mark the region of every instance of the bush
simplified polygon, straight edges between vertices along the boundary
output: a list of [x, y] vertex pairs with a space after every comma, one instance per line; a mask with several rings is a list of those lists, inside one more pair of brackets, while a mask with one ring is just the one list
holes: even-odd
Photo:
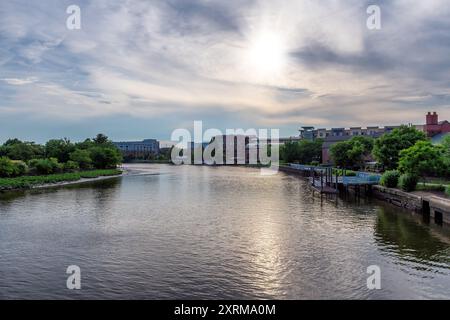
[[14, 164], [9, 158], [5, 157], [1, 157], [0, 160], [0, 177], [11, 177], [15, 175], [15, 166]]
[[445, 192], [449, 197], [450, 195], [450, 185], [447, 185], [446, 188]]
[[46, 175], [59, 172], [61, 171], [63, 167], [58, 161], [56, 158], [50, 158], [48, 159], [33, 159], [29, 161], [29, 166], [31, 170], [31, 172], [37, 174]]
[[[334, 169], [333, 167], [332, 173], [333, 171], [333, 175], [334, 177], [337, 173], [338, 176], [343, 176], [344, 172], [344, 169]], [[350, 170], [345, 170], [345, 176], [349, 177], [352, 176], [356, 176], [357, 174], [357, 172]]]
[[27, 172], [28, 174], [28, 166], [22, 161], [13, 161], [15, 173], [14, 176], [18, 176], [25, 175]]
[[418, 184], [416, 188], [416, 190], [425, 191], [436, 191], [445, 192], [445, 187], [444, 185], [434, 184]]
[[400, 177], [400, 173], [396, 170], [392, 170], [390, 171], [386, 171], [382, 176], [380, 182], [381, 185], [389, 188], [393, 188], [397, 187], [399, 180]]
[[399, 179], [399, 187], [403, 190], [407, 192], [410, 192], [415, 190], [418, 182], [418, 178], [416, 175], [408, 173], [404, 173], [406, 174], [402, 174]]
[[313, 166], [319, 166], [319, 161], [312, 161], [310, 165]]
[[74, 172], [79, 170], [79, 166], [77, 162], [72, 161], [68, 160], [63, 166], [65, 172]]

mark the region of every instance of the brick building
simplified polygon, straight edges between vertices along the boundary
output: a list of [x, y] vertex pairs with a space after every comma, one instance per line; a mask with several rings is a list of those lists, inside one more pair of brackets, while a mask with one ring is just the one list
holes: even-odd
[[425, 131], [428, 137], [433, 137], [440, 134], [450, 133], [450, 122], [446, 120], [442, 121], [439, 121], [437, 112], [430, 113], [429, 111], [426, 117]]

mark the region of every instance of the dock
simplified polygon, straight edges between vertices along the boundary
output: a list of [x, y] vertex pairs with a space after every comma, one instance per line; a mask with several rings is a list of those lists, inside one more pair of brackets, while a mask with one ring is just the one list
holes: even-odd
[[[297, 164], [289, 164], [288, 167], [290, 172], [296, 172], [301, 174], [307, 178], [312, 188], [322, 194], [335, 194], [339, 192], [339, 189], [346, 189], [350, 187], [355, 187], [359, 191], [361, 187], [367, 189], [368, 186], [380, 184], [379, 183], [381, 175], [363, 172], [358, 172], [353, 176], [346, 176], [345, 174], [346, 170], [332, 167], [303, 165]], [[342, 171], [343, 175], [337, 173]]]

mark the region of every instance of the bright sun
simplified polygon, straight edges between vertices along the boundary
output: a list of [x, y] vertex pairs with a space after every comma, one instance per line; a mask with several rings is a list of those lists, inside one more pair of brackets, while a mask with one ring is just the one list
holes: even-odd
[[282, 72], [287, 60], [287, 51], [283, 42], [283, 39], [278, 35], [272, 32], [266, 32], [258, 35], [251, 40], [248, 52], [248, 65], [250, 65], [253, 73], [254, 71], [257, 76], [266, 78], [269, 77], [276, 77]]

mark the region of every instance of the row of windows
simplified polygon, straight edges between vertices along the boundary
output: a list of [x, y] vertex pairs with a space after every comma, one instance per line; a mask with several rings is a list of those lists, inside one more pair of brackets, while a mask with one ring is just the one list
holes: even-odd
[[361, 136], [367, 135], [371, 136], [380, 133], [379, 131], [371, 131], [367, 132], [363, 131], [356, 131], [350, 132], [346, 131], [348, 132], [336, 132], [332, 133], [328, 132], [324, 133], [324, 132], [319, 133], [318, 136], [322, 138], [324, 137], [335, 136], [346, 136], [353, 135], [351, 136], [363, 135]]
[[124, 150], [128, 150], [145, 151], [151, 151], [156, 150], [159, 148], [156, 146], [145, 146], [139, 145], [135, 146], [135, 145], [130, 146], [126, 145], [119, 145], [119, 149]]

